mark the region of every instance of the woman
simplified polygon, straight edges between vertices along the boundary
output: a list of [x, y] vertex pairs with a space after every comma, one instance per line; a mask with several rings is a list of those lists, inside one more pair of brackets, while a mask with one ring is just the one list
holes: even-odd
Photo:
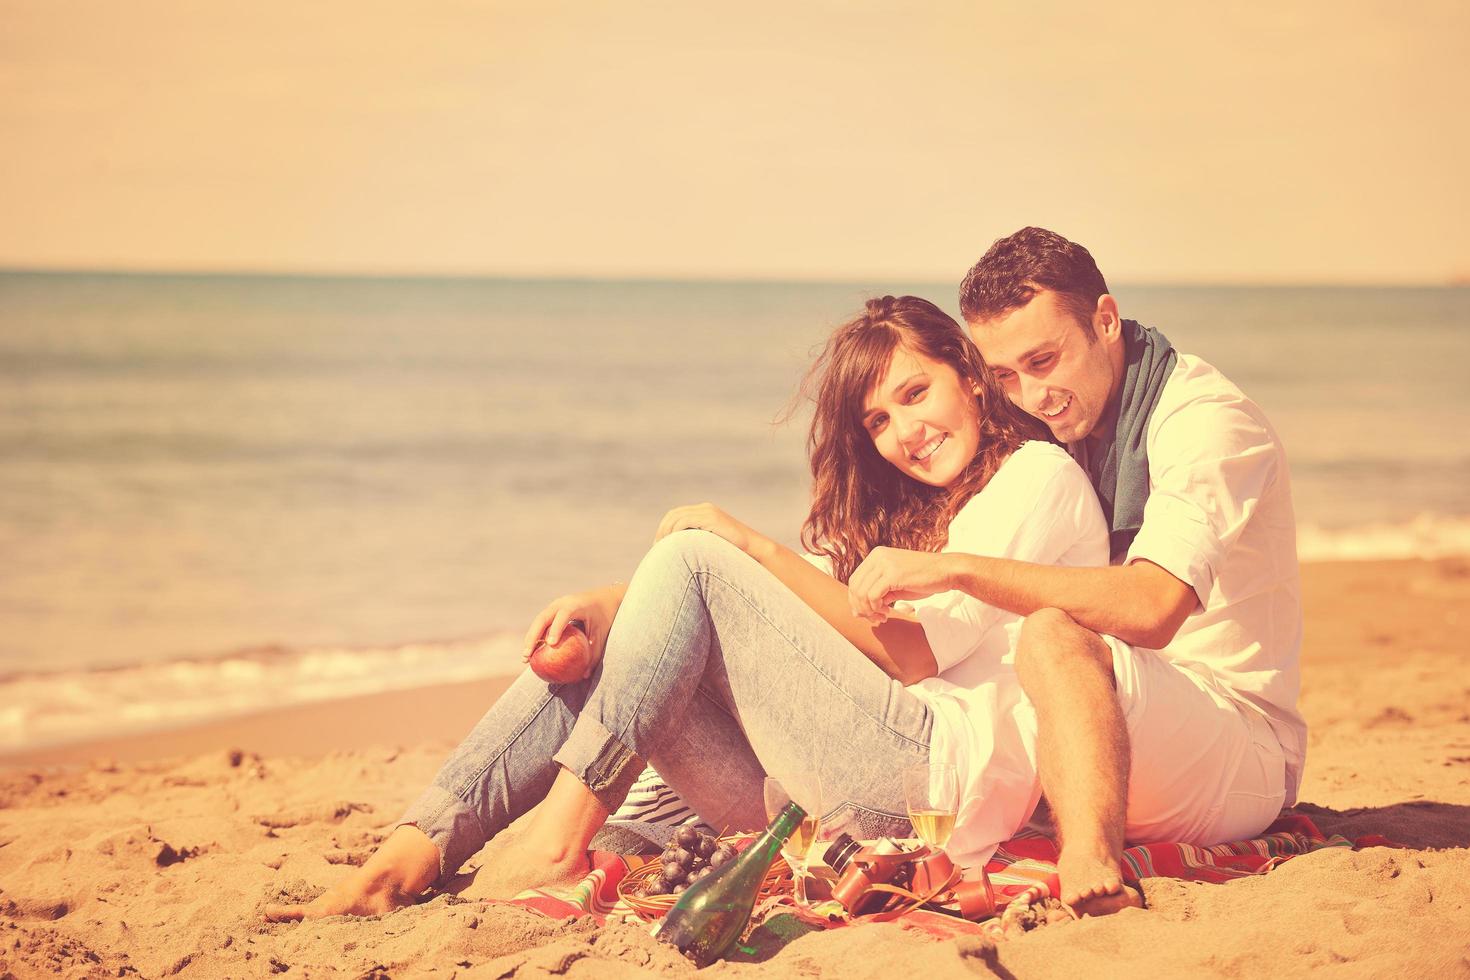
[[873, 548], [954, 549], [1050, 563], [1099, 564], [1107, 560], [1107, 532], [1089, 481], [1060, 448], [1034, 438], [1034, 425], [993, 388], [976, 349], [953, 319], [923, 299], [886, 297], [834, 332], [808, 378], [817, 402], [809, 439], [815, 493], [802, 538], [815, 561], [788, 550], [709, 504], [671, 510], [630, 583], [557, 599], [534, 619], [526, 639], [556, 641], [570, 620], [585, 622], [597, 664], [583, 681], [556, 686], [525, 672], [480, 721], [378, 851], [347, 879], [308, 905], [267, 909], [270, 919], [381, 913], [412, 902], [525, 812], [536, 809], [511, 858], [488, 868], [498, 894], [579, 878], [587, 869], [587, 847], [648, 760], [711, 827], [744, 829], [763, 826], [762, 779], [768, 774], [793, 782], [816, 766], [828, 803], [825, 821], [863, 837], [908, 833], [901, 772], [917, 763], [948, 762], [957, 766], [963, 802], [949, 850], [965, 864], [983, 859], [1027, 819], [1039, 796], [1033, 756], [1034, 723], [1006, 661], [1017, 619], [955, 592], [929, 598], [872, 625], [851, 613], [844, 580]]

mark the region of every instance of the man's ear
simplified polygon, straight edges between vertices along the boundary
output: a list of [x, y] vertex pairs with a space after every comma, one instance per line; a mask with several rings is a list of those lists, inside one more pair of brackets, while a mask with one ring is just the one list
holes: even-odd
[[1093, 317], [1093, 328], [1097, 337], [1107, 340], [1111, 340], [1121, 336], [1122, 331], [1120, 314], [1116, 300], [1109, 294], [1105, 293], [1099, 297]]

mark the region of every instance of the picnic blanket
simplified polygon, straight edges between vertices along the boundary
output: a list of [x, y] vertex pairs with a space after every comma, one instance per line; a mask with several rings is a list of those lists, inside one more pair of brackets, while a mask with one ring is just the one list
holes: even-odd
[[[1237, 878], [1266, 873], [1288, 859], [1322, 849], [1396, 845], [1377, 834], [1352, 840], [1338, 835], [1324, 836], [1308, 816], [1288, 813], [1279, 818], [1259, 838], [1204, 847], [1179, 842], [1144, 844], [1126, 849], [1122, 869], [1129, 882], [1154, 877], [1221, 883]], [[592, 915], [601, 921], [636, 918], [636, 914], [618, 899], [617, 886], [626, 874], [657, 858], [594, 851], [591, 872], [572, 889], [528, 891], [511, 902], [556, 918]], [[1017, 903], [1034, 904], [1058, 893], [1056, 840], [1041, 833], [1025, 832], [1000, 847], [986, 867], [1001, 910]], [[967, 934], [996, 934], [994, 923], [972, 923], [935, 912], [915, 912], [898, 921], [907, 928], [917, 928], [941, 938]], [[802, 914], [793, 905], [788, 909], [809, 924], [816, 918]]]

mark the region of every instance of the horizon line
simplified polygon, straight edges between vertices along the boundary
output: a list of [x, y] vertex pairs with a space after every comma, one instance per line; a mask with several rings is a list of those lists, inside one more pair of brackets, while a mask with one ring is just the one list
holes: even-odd
[[[0, 265], [0, 275], [30, 275], [220, 279], [272, 279], [382, 281], [488, 281], [557, 284], [602, 284], [795, 285], [870, 286], [877, 280], [933, 284], [957, 284], [958, 280], [915, 273], [874, 274], [846, 277], [756, 274], [737, 275], [691, 274], [527, 273], [380, 270], [264, 269], [241, 267], [200, 268]], [[1470, 275], [1423, 279], [1233, 278], [1183, 277], [1167, 278], [1121, 278], [1116, 281], [1129, 287], [1202, 288], [1470, 288]]]

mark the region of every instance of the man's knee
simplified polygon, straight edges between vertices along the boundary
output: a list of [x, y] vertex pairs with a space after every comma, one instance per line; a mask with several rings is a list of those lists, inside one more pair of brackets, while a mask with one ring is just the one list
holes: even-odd
[[1064, 611], [1053, 608], [1043, 608], [1025, 618], [1018, 638], [1015, 658], [1017, 672], [1024, 689], [1035, 698], [1037, 690], [1056, 680], [1079, 674], [1089, 675], [1100, 671], [1105, 673], [1110, 683], [1113, 679], [1111, 650], [1098, 634], [1078, 624]]

